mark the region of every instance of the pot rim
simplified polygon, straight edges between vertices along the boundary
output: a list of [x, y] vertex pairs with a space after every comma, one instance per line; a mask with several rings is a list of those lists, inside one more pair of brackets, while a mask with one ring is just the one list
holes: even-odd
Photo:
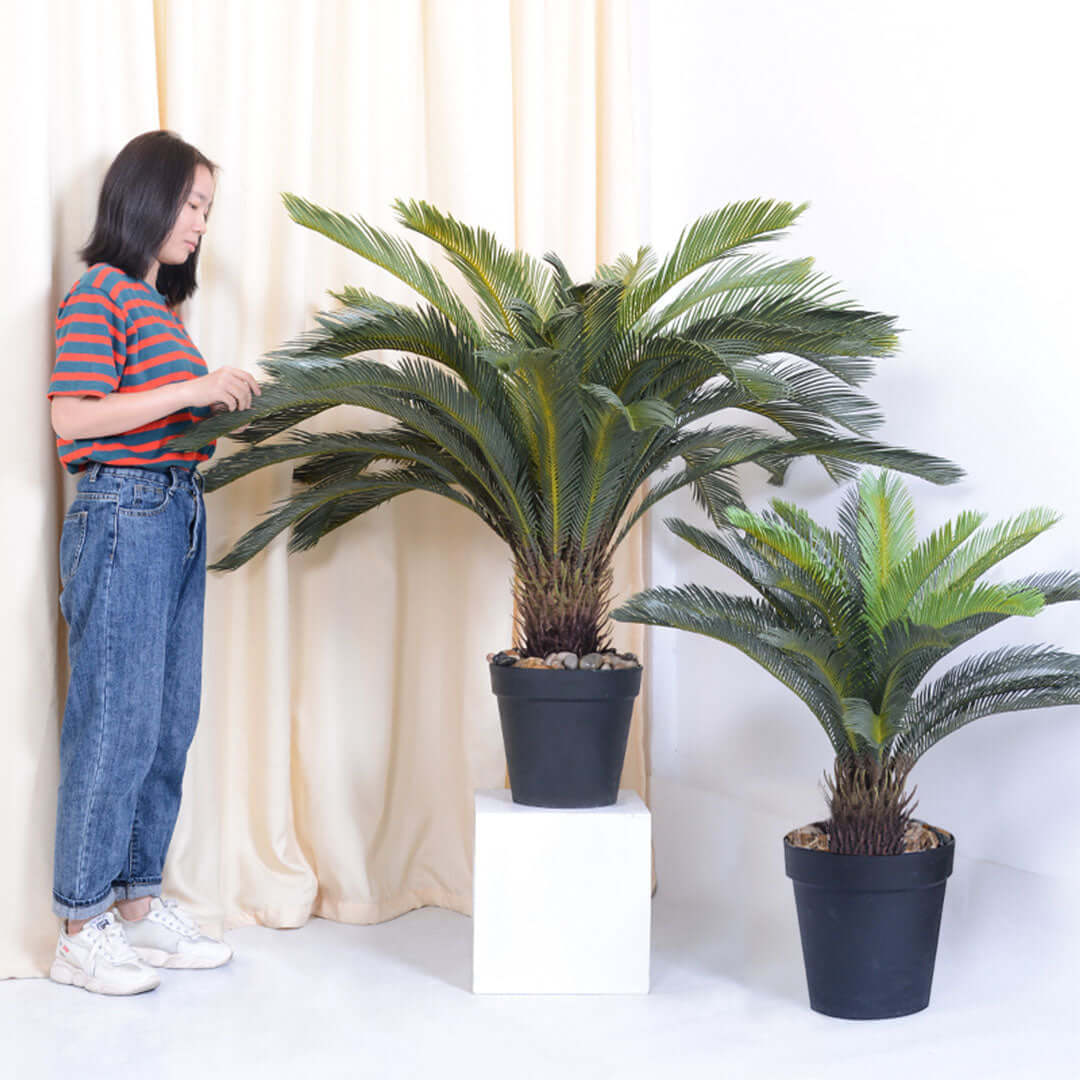
[[640, 691], [643, 668], [616, 669], [602, 672], [590, 670], [517, 668], [490, 663], [489, 668], [492, 690], [496, 696], [524, 697], [540, 700], [580, 700], [636, 697]]
[[[929, 849], [918, 852], [906, 852], [899, 855], [888, 856], [884, 855], [843, 855], [831, 852], [823, 852], [815, 849], [802, 847], [791, 843], [788, 838], [793, 829], [784, 834], [783, 841], [785, 848], [789, 847], [795, 850], [821, 855], [828, 855], [843, 859], [858, 858], [864, 858], [876, 860], [900, 858], [924, 854], [949, 846], [955, 847], [955, 835], [942, 827], [933, 825], [921, 819], [911, 818], [912, 822], [922, 825], [937, 834], [941, 840], [937, 848]], [[824, 828], [826, 822], [819, 821], [808, 823], [812, 826]], [[808, 826], [798, 826], [794, 828], [800, 828]]]
[[869, 891], [892, 891], [930, 887], [942, 884], [952, 874], [955, 851], [955, 837], [946, 830], [927, 825], [943, 839], [937, 848], [895, 855], [848, 855], [797, 847], [783, 836], [785, 873], [796, 885], [836, 890]]

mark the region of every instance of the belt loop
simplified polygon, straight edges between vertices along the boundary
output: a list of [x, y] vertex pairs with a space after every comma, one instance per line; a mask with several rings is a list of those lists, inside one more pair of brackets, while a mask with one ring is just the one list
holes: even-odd
[[89, 482], [95, 482], [102, 468], [101, 463], [95, 461], [90, 463], [88, 469], [88, 478]]

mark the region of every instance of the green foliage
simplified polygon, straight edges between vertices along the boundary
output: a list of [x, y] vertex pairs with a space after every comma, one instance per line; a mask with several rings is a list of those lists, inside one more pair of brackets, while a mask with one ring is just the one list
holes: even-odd
[[895, 851], [910, 807], [902, 785], [917, 758], [947, 735], [977, 718], [997, 713], [1080, 703], [1080, 656], [1045, 647], [1005, 648], [967, 659], [927, 685], [921, 685], [933, 666], [963, 643], [1011, 615], [1035, 615], [1047, 604], [1080, 599], [1080, 574], [1064, 572], [1037, 575], [1019, 581], [991, 583], [979, 580], [989, 569], [1058, 521], [1055, 514], [1038, 508], [982, 530], [983, 516], [967, 511], [918, 542], [911, 498], [897, 475], [867, 471], [843, 499], [836, 531], [820, 526], [803, 511], [776, 499], [763, 515], [729, 507], [724, 529], [709, 534], [677, 519], [667, 523], [675, 533], [740, 576], [760, 595], [759, 601], [686, 585], [679, 589], [654, 588], [638, 594], [613, 613], [614, 619], [693, 630], [736, 646], [792, 689], [816, 716], [836, 752], [836, 771], [828, 786], [837, 830], [829, 836], [833, 851]]
[[[897, 343], [893, 318], [857, 308], [805, 260], [775, 261], [754, 249], [790, 227], [804, 207], [762, 199], [731, 204], [690, 224], [666, 259], [646, 247], [598, 268], [593, 280], [575, 284], [557, 255], [535, 258], [503, 246], [488, 231], [464, 224], [421, 201], [395, 203], [400, 225], [434, 242], [468, 285], [469, 299], [455, 294], [438, 270], [405, 241], [367, 222], [286, 194], [285, 206], [294, 220], [347, 248], [408, 284], [421, 298], [413, 308], [349, 285], [334, 295], [342, 307], [316, 317], [316, 327], [266, 357], [264, 392], [245, 413], [222, 413], [196, 426], [183, 445], [228, 435], [246, 447], [207, 471], [207, 488], [216, 489], [260, 468], [291, 460], [299, 489], [239, 539], [217, 569], [241, 566], [283, 530], [292, 528], [291, 550], [308, 548], [329, 530], [410, 490], [439, 494], [473, 511], [511, 547], [517, 573], [521, 641], [528, 653], [604, 639], [612, 552], [641, 514], [672, 492], [688, 487], [717, 523], [741, 503], [735, 468], [756, 463], [778, 484], [794, 457], [815, 456], [836, 480], [851, 475], [859, 462], [881, 464], [943, 483], [958, 479], [959, 469], [941, 459], [876, 443], [868, 436], [882, 420], [874, 404], [856, 389]], [[294, 427], [338, 404], [359, 406], [388, 418], [382, 430], [323, 435]], [[778, 433], [736, 425], [702, 427], [711, 415], [732, 408], [774, 423]], [[797, 584], [825, 606], [832, 590], [801, 565]]]

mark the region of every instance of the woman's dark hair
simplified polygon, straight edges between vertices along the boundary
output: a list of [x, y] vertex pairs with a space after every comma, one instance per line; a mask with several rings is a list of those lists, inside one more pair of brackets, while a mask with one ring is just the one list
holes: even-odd
[[[214, 173], [217, 167], [205, 155], [170, 131], [151, 131], [133, 138], [119, 153], [110, 166], [103, 181], [93, 232], [79, 255], [89, 265], [99, 262], [109, 263], [134, 278], [143, 279], [174, 225], [192, 186], [197, 165], [202, 165]], [[160, 265], [155, 286], [171, 308], [192, 295], [197, 287], [196, 275], [199, 247], [180, 265]]]

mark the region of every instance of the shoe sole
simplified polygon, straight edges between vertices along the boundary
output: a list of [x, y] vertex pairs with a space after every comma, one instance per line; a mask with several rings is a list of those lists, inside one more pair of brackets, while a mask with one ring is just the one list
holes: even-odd
[[222, 966], [232, 958], [232, 953], [222, 959], [217, 960], [209, 958], [170, 952], [152, 948], [135, 946], [134, 951], [141, 961], [155, 968], [202, 970], [214, 968]]
[[52, 964], [49, 974], [50, 979], [58, 984], [75, 986], [89, 992], [111, 996], [131, 996], [154, 990], [160, 983], [160, 978], [151, 975], [145, 983], [132, 986], [119, 986], [107, 984], [83, 971], [64, 962], [57, 958]]

